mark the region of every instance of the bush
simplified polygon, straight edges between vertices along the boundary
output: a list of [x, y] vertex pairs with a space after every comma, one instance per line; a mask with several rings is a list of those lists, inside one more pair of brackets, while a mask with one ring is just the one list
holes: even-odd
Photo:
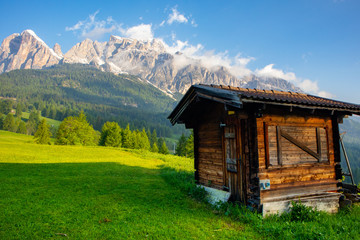
[[307, 222], [317, 220], [315, 219], [319, 216], [319, 212], [313, 209], [312, 207], [302, 204], [300, 200], [299, 202], [292, 201], [291, 204], [292, 205], [289, 212], [284, 214], [285, 216], [288, 215], [289, 220], [292, 221], [296, 221]]
[[91, 125], [87, 122], [85, 114], [81, 112], [78, 117], [68, 117], [63, 120], [60, 125], [57, 133], [56, 140], [56, 144], [61, 145], [97, 145], [99, 139], [97, 134]]

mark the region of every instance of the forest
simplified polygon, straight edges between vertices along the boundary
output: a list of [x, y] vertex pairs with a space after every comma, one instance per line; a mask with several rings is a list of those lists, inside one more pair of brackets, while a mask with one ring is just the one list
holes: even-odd
[[176, 99], [167, 95], [158, 89], [134, 76], [128, 75], [115, 75], [111, 73], [106, 73], [89, 66], [78, 64], [63, 64], [40, 70], [17, 70], [6, 73], [0, 75], [0, 97], [3, 99], [12, 99], [24, 104], [24, 109], [40, 111], [42, 116], [62, 121], [65, 117], [76, 115], [83, 109], [86, 114], [89, 121], [96, 130], [101, 130], [101, 128], [106, 121], [116, 121], [124, 129], [129, 122], [132, 129], [139, 129], [144, 128], [157, 131], [159, 136], [164, 137], [180, 136], [185, 130], [183, 126], [172, 126], [166, 118], [176, 103]]

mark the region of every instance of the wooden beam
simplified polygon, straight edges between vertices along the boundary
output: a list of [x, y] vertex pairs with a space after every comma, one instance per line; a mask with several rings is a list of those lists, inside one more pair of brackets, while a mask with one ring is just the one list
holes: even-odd
[[199, 181], [199, 133], [198, 126], [197, 126], [193, 128], [194, 136], [194, 158], [195, 178], [196, 183], [200, 182]]
[[333, 137], [332, 135], [333, 140], [334, 154], [334, 161], [339, 163], [341, 162], [340, 147], [340, 140], [339, 129], [339, 125], [336, 117], [333, 117], [332, 120], [332, 129]]
[[266, 122], [265, 121], [263, 125], [264, 129], [264, 133], [265, 149], [265, 153], [266, 167], [267, 169], [270, 165], [269, 147], [268, 130], [268, 126]]
[[281, 130], [280, 126], [276, 126], [276, 130], [277, 144], [278, 165], [282, 166], [282, 154], [281, 137]]
[[321, 149], [321, 139], [320, 128], [316, 128], [316, 135], [317, 149], [317, 153], [319, 157], [318, 161], [322, 160], [321, 159], [322, 154]]
[[298, 147], [320, 161], [320, 159], [319, 154], [316, 153], [309, 148], [305, 145], [299, 141], [288, 134], [280, 130], [281, 136], [283, 137]]

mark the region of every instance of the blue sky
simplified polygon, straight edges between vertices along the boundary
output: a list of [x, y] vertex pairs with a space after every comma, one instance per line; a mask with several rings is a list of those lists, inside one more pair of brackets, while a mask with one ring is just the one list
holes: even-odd
[[360, 1], [354, 0], [276, 1], [264, 0], [242, 1], [107, 1], [87, 1], [1, 1], [2, 12], [0, 19], [0, 40], [14, 33], [20, 33], [26, 29], [31, 29], [51, 47], [56, 43], [60, 44], [64, 53], [74, 45], [87, 37], [99, 41], [107, 41], [111, 34], [120, 36], [135, 37], [146, 39], [153, 38], [161, 38], [173, 51], [180, 50], [205, 61], [211, 66], [222, 63], [239, 76], [249, 73], [261, 75], [283, 77], [311, 93], [360, 104]]

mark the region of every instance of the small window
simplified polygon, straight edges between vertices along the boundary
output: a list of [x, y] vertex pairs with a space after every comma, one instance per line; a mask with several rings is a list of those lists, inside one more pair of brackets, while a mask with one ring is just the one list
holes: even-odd
[[325, 127], [315, 127], [293, 126], [269, 126], [265, 124], [265, 146], [267, 146], [266, 153], [268, 166], [289, 165], [303, 163], [325, 162], [328, 161], [327, 133]]

